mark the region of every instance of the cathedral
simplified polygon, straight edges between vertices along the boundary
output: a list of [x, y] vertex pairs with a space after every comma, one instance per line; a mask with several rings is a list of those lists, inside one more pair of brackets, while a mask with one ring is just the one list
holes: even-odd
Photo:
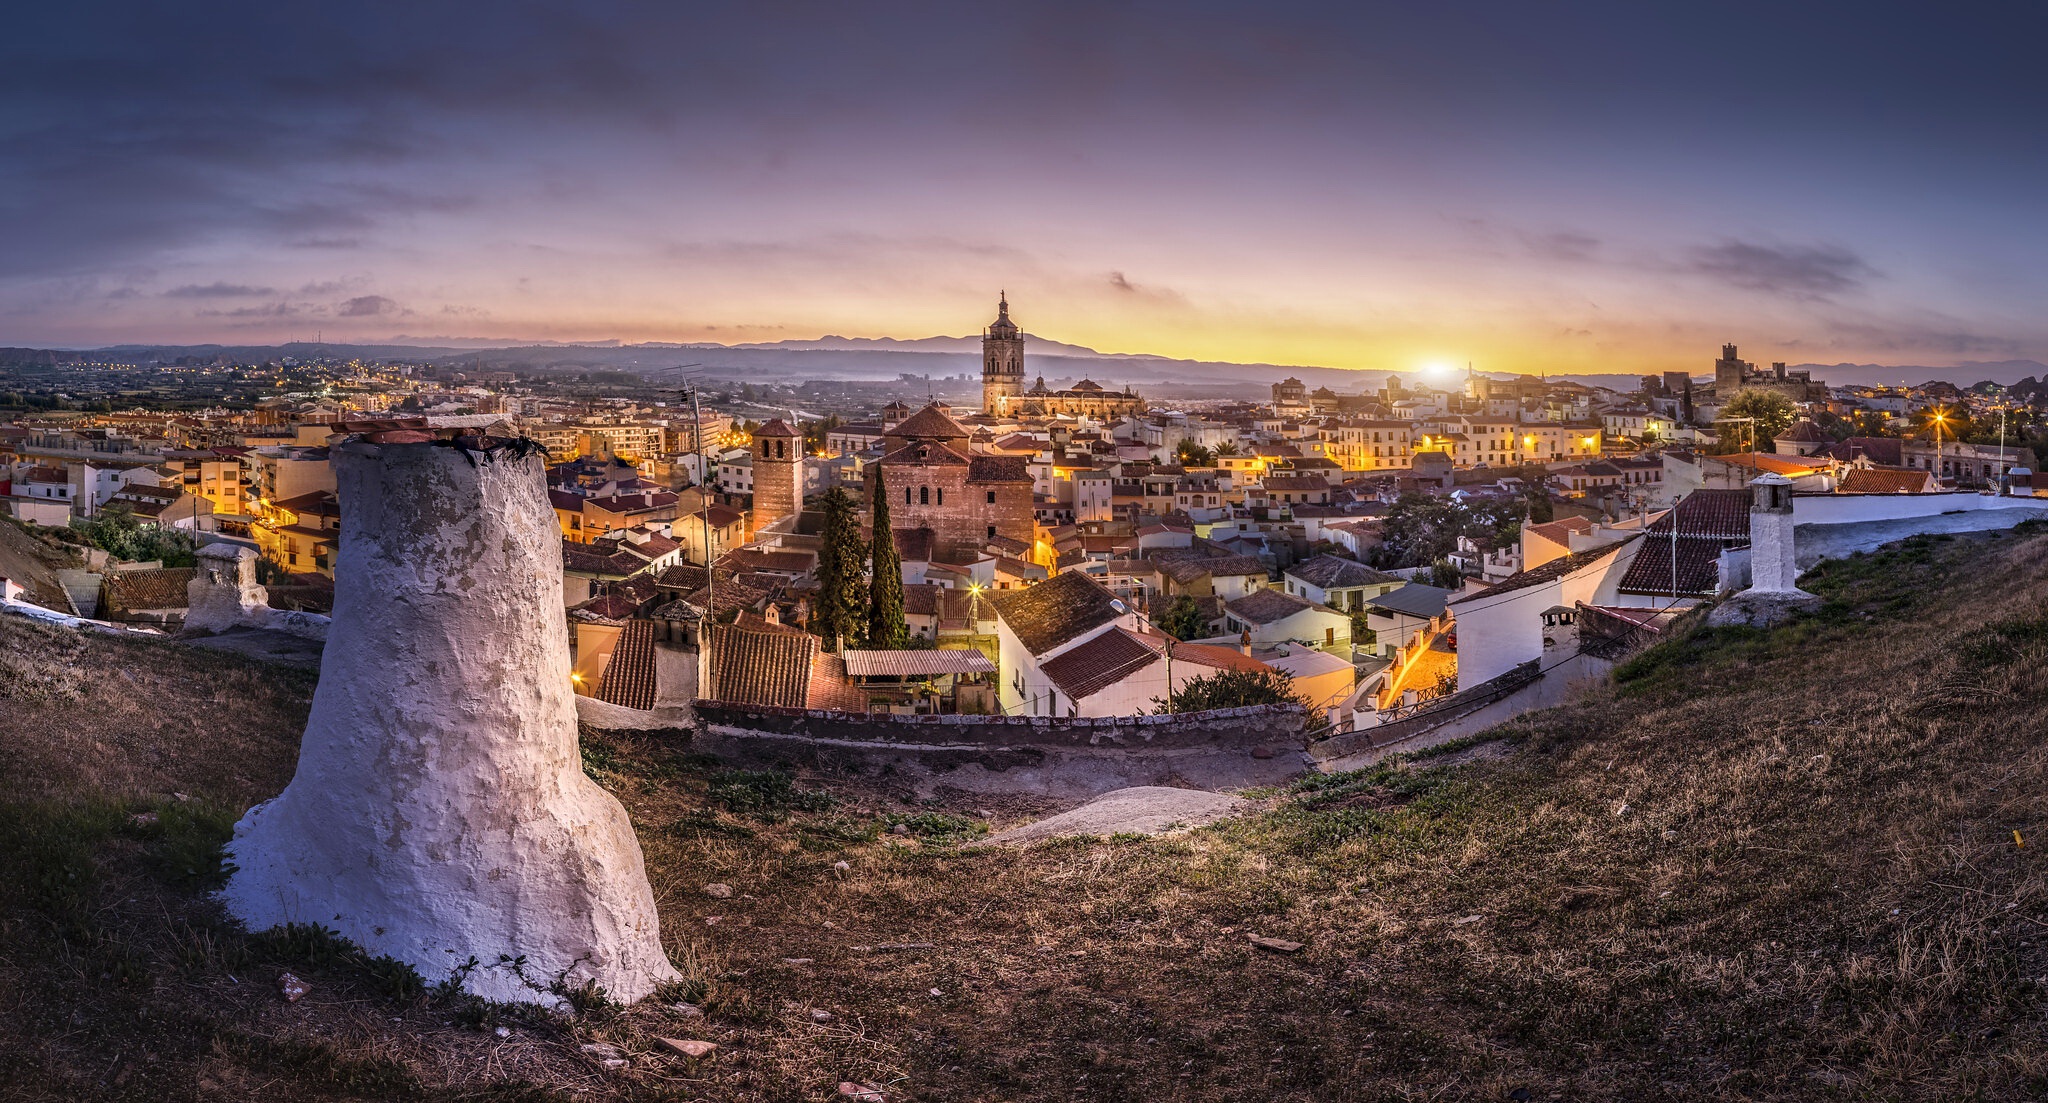
[[984, 330], [983, 413], [994, 417], [1045, 418], [1060, 416], [1083, 417], [1107, 422], [1144, 411], [1146, 403], [1133, 391], [1108, 389], [1086, 378], [1063, 390], [1049, 390], [1041, 375], [1030, 390], [1024, 389], [1023, 338], [1008, 313], [1006, 294], [999, 298], [999, 317]]

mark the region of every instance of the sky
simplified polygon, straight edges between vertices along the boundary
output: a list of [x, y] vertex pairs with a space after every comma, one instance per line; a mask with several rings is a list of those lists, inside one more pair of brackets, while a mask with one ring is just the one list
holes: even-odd
[[1202, 359], [1405, 370], [1436, 364], [1504, 371], [1706, 371], [1725, 341], [1754, 361], [1944, 364], [2048, 357], [2048, 91], [2035, 56], [2048, 18], [2012, 4], [1262, 3], [420, 3], [81, 3], [15, 9], [0, 44], [0, 345], [86, 347], [125, 342], [419, 341], [431, 338], [736, 342], [976, 333], [1003, 289], [1026, 331], [1099, 349]]

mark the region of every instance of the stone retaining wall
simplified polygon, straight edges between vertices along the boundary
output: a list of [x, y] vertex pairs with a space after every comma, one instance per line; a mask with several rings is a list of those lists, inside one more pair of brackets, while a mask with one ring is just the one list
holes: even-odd
[[740, 760], [869, 774], [900, 774], [923, 790], [940, 785], [979, 792], [1022, 792], [1080, 799], [1136, 785], [1174, 785], [1214, 790], [1283, 783], [1308, 771], [1304, 711], [1297, 706], [1262, 706], [1163, 716], [1080, 718], [945, 716], [870, 716], [828, 711], [759, 708], [698, 701], [699, 739], [706, 750]]

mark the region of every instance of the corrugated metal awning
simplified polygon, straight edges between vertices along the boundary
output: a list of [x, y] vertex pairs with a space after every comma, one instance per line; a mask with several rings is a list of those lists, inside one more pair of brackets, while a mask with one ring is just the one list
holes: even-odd
[[979, 650], [850, 650], [843, 653], [848, 676], [854, 678], [899, 676], [908, 677], [995, 673], [998, 667]]

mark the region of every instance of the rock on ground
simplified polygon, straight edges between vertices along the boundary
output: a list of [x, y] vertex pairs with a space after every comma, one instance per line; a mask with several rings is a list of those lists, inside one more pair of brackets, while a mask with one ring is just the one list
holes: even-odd
[[1023, 844], [1050, 838], [1079, 835], [1156, 834], [1179, 828], [1201, 826], [1237, 813], [1248, 804], [1240, 797], [1198, 790], [1156, 786], [1125, 788], [1102, 795], [1075, 809], [993, 835], [986, 841], [993, 844]]

